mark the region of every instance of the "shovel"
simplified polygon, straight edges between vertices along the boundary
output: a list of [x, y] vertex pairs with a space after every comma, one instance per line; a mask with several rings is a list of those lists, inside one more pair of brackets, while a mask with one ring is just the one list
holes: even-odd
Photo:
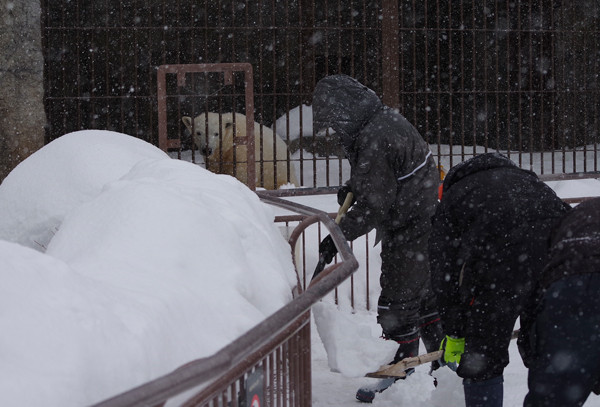
[[[406, 370], [427, 363], [443, 358], [443, 350], [439, 350], [413, 357], [405, 358], [394, 364], [384, 365], [374, 372], [368, 373], [364, 376], [375, 378], [399, 378], [406, 377]], [[519, 330], [514, 330], [511, 335], [511, 339], [517, 339], [519, 335]]]

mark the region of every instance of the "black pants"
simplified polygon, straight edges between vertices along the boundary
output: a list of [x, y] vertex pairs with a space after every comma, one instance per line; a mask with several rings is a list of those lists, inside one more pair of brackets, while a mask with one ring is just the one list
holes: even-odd
[[514, 297], [510, 297], [501, 290], [493, 293], [485, 293], [476, 298], [471, 306], [466, 318], [467, 323], [465, 339], [465, 350], [456, 373], [464, 379], [469, 379], [475, 382], [486, 381], [503, 375], [504, 368], [509, 364], [509, 354], [508, 350], [514, 325], [521, 309], [520, 302]]
[[524, 405], [528, 407], [539, 406], [557, 406], [566, 407], [583, 405], [592, 390], [600, 381], [600, 273], [568, 276], [552, 284], [543, 296], [540, 309], [532, 329], [534, 348], [532, 352], [533, 356], [528, 377], [529, 392], [525, 399]]
[[431, 231], [431, 218], [437, 205], [437, 188], [439, 181], [439, 173], [432, 158], [429, 163], [414, 176], [403, 183], [404, 191], [412, 191], [410, 195], [406, 195], [398, 206], [404, 208], [402, 215], [397, 219], [390, 219], [390, 228], [381, 230], [381, 258], [382, 262], [380, 279], [381, 291], [378, 306], [378, 322], [382, 328], [384, 337], [398, 341], [401, 345], [405, 344], [406, 352], [398, 351], [407, 355], [418, 352], [418, 338], [421, 336], [428, 352], [437, 350], [442, 339], [442, 331], [435, 297], [431, 288], [431, 283], [428, 254], [428, 241]]
[[382, 264], [380, 282], [381, 292], [378, 304], [378, 322], [382, 327], [385, 337], [397, 340], [402, 336], [418, 331], [420, 317], [436, 311], [435, 299], [431, 289], [430, 275], [427, 248], [427, 242], [430, 232], [430, 220], [423, 218], [414, 218], [404, 228], [383, 234], [381, 245], [381, 252]]
[[430, 352], [437, 350], [443, 338], [443, 333], [435, 299], [431, 286], [427, 247], [427, 242], [430, 232], [430, 222], [428, 218], [418, 218], [411, 221], [406, 227], [392, 235], [384, 235], [382, 242], [382, 272], [380, 281], [382, 290], [378, 305], [378, 322], [382, 328], [384, 337], [397, 341], [401, 345], [394, 361], [410, 356], [416, 356], [418, 349], [419, 337], [423, 340], [426, 350]]
[[516, 320], [524, 310], [524, 306], [533, 293], [534, 286], [533, 282], [546, 263], [547, 256], [546, 241], [542, 236], [548, 236], [544, 229], [527, 226], [519, 237], [519, 241], [512, 244], [499, 247], [489, 251], [490, 256], [478, 261], [474, 259], [467, 266], [463, 281], [464, 287], [475, 287], [469, 291], [473, 296], [464, 316], [465, 324], [465, 350], [456, 373], [461, 377], [475, 382], [486, 381], [502, 375], [509, 362], [509, 354], [508, 350]]

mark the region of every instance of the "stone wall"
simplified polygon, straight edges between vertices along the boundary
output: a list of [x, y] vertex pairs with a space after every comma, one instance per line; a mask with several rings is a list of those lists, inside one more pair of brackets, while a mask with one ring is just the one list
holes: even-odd
[[44, 127], [46, 123], [43, 100], [44, 95], [43, 78], [43, 62], [40, 19], [41, 10], [39, 0], [0, 0], [0, 182], [19, 163], [42, 146], [44, 142]]

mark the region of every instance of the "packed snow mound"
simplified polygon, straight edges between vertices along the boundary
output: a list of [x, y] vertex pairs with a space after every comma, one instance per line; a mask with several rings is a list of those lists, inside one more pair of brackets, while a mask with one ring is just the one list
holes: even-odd
[[289, 137], [290, 140], [298, 139], [301, 135], [304, 137], [312, 137], [313, 133], [313, 122], [312, 107], [307, 105], [302, 105], [294, 108], [287, 113], [279, 117], [276, 121], [275, 127], [278, 135], [285, 140]]
[[[49, 406], [84, 405], [124, 387], [119, 381], [140, 382], [149, 375], [158, 375], [160, 364], [150, 363], [160, 355], [149, 356], [143, 353], [153, 350], [144, 344], [143, 335], [158, 334], [161, 315], [157, 315], [157, 322], [152, 325], [148, 314], [156, 311], [129, 293], [125, 288], [101, 284], [78, 274], [63, 262], [28, 248], [10, 242], [0, 241], [0, 256], [3, 260], [1, 277], [5, 283], [0, 286], [0, 308], [9, 311], [0, 315], [0, 347], [3, 351], [3, 361], [0, 367], [0, 397], [3, 405], [45, 405]], [[136, 365], [140, 367], [137, 373], [130, 368]], [[157, 343], [164, 342], [164, 333], [160, 340], [151, 341]]]
[[[213, 174], [199, 166], [178, 160], [142, 161], [120, 180], [106, 185], [100, 195], [75, 209], [66, 217], [60, 229], [51, 241], [46, 253], [66, 262], [83, 274], [100, 280], [127, 286], [134, 285], [138, 291], [148, 289], [148, 294], [172, 304], [190, 296], [202, 296], [206, 307], [227, 316], [259, 311], [262, 316], [270, 314], [291, 300], [291, 287], [296, 282], [289, 247], [273, 222], [272, 212], [253, 192], [233, 177]], [[252, 326], [236, 326], [230, 341]], [[227, 300], [237, 296], [243, 297], [248, 303]], [[162, 280], [161, 290], [157, 292], [156, 284]], [[203, 315], [197, 315], [198, 323], [202, 324]], [[216, 348], [205, 347], [210, 355]], [[211, 336], [215, 333], [208, 330], [203, 334]], [[265, 293], [263, 287], [269, 287], [272, 292]], [[165, 272], [171, 279], [165, 284]], [[213, 284], [213, 290], [206, 289]]]
[[368, 373], [377, 371], [380, 367], [389, 363], [393, 358], [398, 347], [397, 342], [381, 339], [380, 329], [374, 332], [368, 324], [360, 323], [356, 314], [351, 314], [339, 309], [337, 305], [322, 301], [312, 306], [313, 314], [318, 333], [323, 343], [331, 371], [338, 372], [347, 377], [362, 377]]
[[[48, 153], [22, 166], [18, 173], [20, 179], [32, 179], [48, 170], [51, 162], [59, 163], [63, 179], [53, 183], [53, 193], [62, 197], [62, 206], [55, 200], [52, 207], [61, 215], [60, 227], [49, 241], [45, 254], [13, 242], [0, 240], [0, 278], [3, 282], [0, 294], [0, 324], [3, 362], [0, 366], [0, 405], [81, 406], [95, 403], [170, 372], [191, 360], [212, 355], [291, 301], [296, 278], [289, 247], [273, 221], [273, 209], [261, 202], [255, 194], [233, 177], [213, 174], [195, 164], [166, 158], [154, 150], [139, 151], [137, 163], [133, 147], [129, 154], [121, 152], [121, 176], [115, 171], [108, 177], [104, 171], [114, 161], [110, 154], [94, 155], [85, 149], [95, 143], [81, 143], [80, 137], [68, 137], [54, 147], [56, 156], [66, 159], [75, 151], [90, 158], [84, 176]], [[27, 188], [19, 193], [14, 190], [9, 203], [16, 209], [27, 208], [37, 191]], [[113, 139], [115, 150], [122, 141], [124, 152], [133, 145], [120, 136]], [[41, 216], [25, 229], [35, 234], [35, 225], [46, 224]], [[94, 149], [106, 151], [108, 146], [100, 141]], [[38, 202], [38, 207], [48, 215], [49, 211]]]
[[117, 180], [126, 173], [138, 162], [145, 159], [167, 159], [166, 153], [154, 146], [137, 138], [116, 132], [100, 130], [84, 130], [67, 134], [51, 142], [20, 163], [5, 179], [0, 186], [0, 239], [15, 242], [43, 252], [53, 235], [60, 226], [63, 218], [70, 210], [96, 196], [107, 182]]

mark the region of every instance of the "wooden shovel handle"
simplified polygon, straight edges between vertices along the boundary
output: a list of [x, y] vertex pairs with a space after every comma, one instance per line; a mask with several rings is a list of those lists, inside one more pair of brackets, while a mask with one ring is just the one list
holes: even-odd
[[339, 209], [335, 221], [336, 224], [339, 224], [342, 218], [346, 213], [350, 207], [352, 203], [353, 199], [353, 193], [349, 192], [346, 196], [345, 200], [343, 204]]
[[406, 370], [423, 364], [432, 362], [441, 358], [443, 353], [443, 350], [436, 351], [414, 357], [406, 358], [394, 364], [381, 366], [376, 372], [369, 373], [365, 376], [378, 378], [395, 377], [401, 378], [406, 376]]

